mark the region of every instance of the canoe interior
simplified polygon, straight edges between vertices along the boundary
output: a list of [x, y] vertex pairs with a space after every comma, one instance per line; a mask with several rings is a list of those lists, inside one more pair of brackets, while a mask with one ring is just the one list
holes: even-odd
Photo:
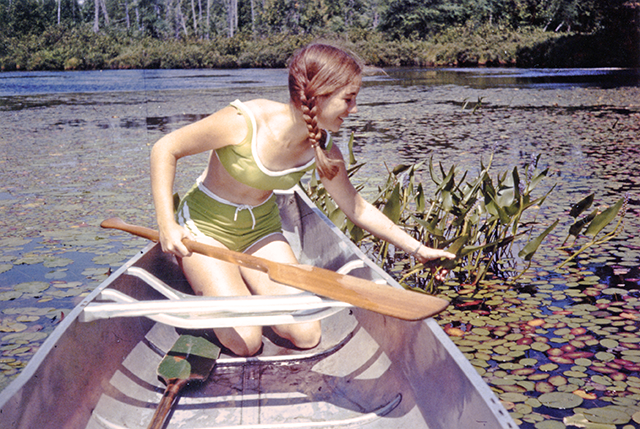
[[[223, 355], [208, 381], [199, 387], [186, 390], [174, 408], [166, 428], [219, 428], [223, 427], [306, 428], [352, 427], [375, 428], [512, 428], [517, 427], [487, 385], [434, 321], [407, 322], [355, 308], [343, 310], [323, 321], [323, 342], [312, 351], [299, 351], [277, 345], [278, 341], [265, 330], [264, 350], [258, 357], [246, 359]], [[156, 367], [181, 330], [140, 317], [106, 319], [83, 323], [78, 320], [79, 312], [105, 288], [114, 288], [137, 299], [161, 299], [160, 295], [137, 278], [122, 273], [130, 265], [142, 267], [179, 290], [190, 291], [175, 261], [150, 244], [141, 253], [112, 275], [63, 320], [17, 379], [0, 394], [0, 428], [146, 428], [165, 389], [156, 376]], [[279, 198], [286, 234], [302, 262], [336, 270], [350, 260], [367, 258], [314, 209], [306, 197], [297, 193], [283, 193]], [[370, 280], [384, 279], [390, 284], [396, 284], [389, 276], [367, 260], [367, 266], [351, 273]]]

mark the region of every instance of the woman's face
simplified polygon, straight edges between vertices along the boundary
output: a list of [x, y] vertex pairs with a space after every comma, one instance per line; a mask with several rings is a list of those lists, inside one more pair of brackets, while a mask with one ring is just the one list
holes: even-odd
[[321, 97], [318, 102], [319, 113], [318, 116], [318, 125], [321, 129], [325, 129], [332, 132], [337, 132], [345, 119], [349, 114], [357, 112], [356, 98], [359, 92], [361, 84], [360, 78], [357, 80], [330, 94], [332, 95]]

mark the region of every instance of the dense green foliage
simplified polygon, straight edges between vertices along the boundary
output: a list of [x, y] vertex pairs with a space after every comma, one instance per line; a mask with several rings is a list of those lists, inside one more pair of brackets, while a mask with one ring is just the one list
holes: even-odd
[[129, 0], [0, 0], [0, 67], [4, 70], [85, 69], [117, 68], [268, 67], [282, 66], [295, 48], [317, 38], [336, 39], [355, 50], [369, 64], [384, 66], [405, 65], [472, 65], [565, 66], [638, 66], [638, 16], [640, 9], [636, 3], [623, 0], [389, 0], [309, 0], [304, 2], [288, 0]]
[[[558, 226], [560, 219], [538, 218], [539, 210], [554, 189], [553, 185], [544, 192], [537, 189], [548, 178], [549, 168], [539, 168], [540, 154], [522, 166], [493, 176], [491, 170], [492, 157], [486, 165], [481, 161], [479, 174], [474, 178], [452, 165], [448, 170], [429, 161], [428, 169], [436, 190], [433, 196], [426, 195], [424, 185], [415, 180], [415, 173], [424, 163], [413, 165], [398, 165], [390, 171], [385, 185], [380, 187], [372, 203], [394, 222], [418, 240], [436, 248], [444, 248], [457, 255], [456, 259], [443, 261], [442, 267], [451, 270], [460, 283], [478, 286], [487, 275], [515, 283], [529, 268], [534, 256], [549, 234]], [[334, 224], [364, 249], [387, 270], [395, 274], [401, 284], [406, 287], [435, 293], [435, 278], [425, 265], [417, 263], [412, 256], [394, 250], [389, 244], [370, 235], [349, 221], [317, 180], [312, 180], [304, 189], [320, 209], [324, 211]], [[594, 193], [570, 206], [570, 215], [574, 220], [568, 230], [562, 248], [572, 252], [559, 267], [564, 265], [589, 248], [603, 244], [615, 237], [622, 231], [629, 195], [607, 208], [582, 216], [594, 203]], [[356, 163], [353, 153], [353, 135], [349, 145], [349, 175], [354, 176], [362, 165]], [[572, 243], [564, 247], [572, 236]]]

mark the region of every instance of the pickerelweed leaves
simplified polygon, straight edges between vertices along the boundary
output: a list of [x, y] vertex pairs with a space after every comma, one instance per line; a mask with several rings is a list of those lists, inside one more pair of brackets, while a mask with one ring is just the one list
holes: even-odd
[[[523, 166], [492, 176], [493, 153], [486, 164], [481, 159], [479, 173], [472, 179], [468, 171], [462, 172], [454, 165], [447, 169], [440, 163], [436, 166], [431, 158], [427, 165], [430, 179], [435, 186], [435, 195], [430, 198], [426, 196], [422, 183], [416, 183], [416, 173], [426, 162], [421, 162], [414, 165], [399, 165], [390, 170], [385, 186], [379, 186], [377, 195], [372, 203], [390, 219], [418, 240], [436, 248], [445, 248], [458, 256], [453, 260], [441, 261], [441, 268], [453, 271], [459, 282], [476, 286], [489, 274], [508, 280], [516, 281], [528, 270], [536, 253], [546, 238], [560, 223], [560, 219], [549, 219], [539, 215], [539, 210], [556, 186], [551, 184], [546, 191], [540, 191], [541, 185], [549, 176], [549, 168], [539, 169], [540, 155], [533, 156]], [[312, 180], [306, 188], [308, 194], [330, 219], [356, 242], [378, 258], [384, 268], [399, 274], [398, 279], [403, 286], [434, 293], [435, 279], [425, 265], [417, 262], [410, 255], [398, 254], [387, 243], [369, 235], [349, 221], [317, 180]], [[562, 266], [590, 247], [606, 242], [621, 231], [624, 211], [613, 231], [599, 237], [601, 232], [616, 218], [624, 204], [624, 198], [602, 211], [596, 210], [580, 218], [594, 203], [595, 195], [591, 194], [569, 207], [569, 215], [576, 219], [569, 229], [567, 237], [574, 236], [574, 241], [583, 235], [591, 238], [564, 261]], [[349, 144], [349, 175], [353, 176], [362, 165], [356, 165], [351, 137]], [[523, 261], [526, 266], [518, 268], [518, 261]]]

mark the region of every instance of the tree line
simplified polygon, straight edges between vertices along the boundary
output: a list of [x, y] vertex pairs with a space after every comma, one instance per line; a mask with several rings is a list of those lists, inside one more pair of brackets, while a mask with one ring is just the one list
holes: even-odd
[[640, 0], [91, 0], [0, 0], [0, 70], [44, 70], [122, 68], [281, 67], [293, 51], [302, 44], [318, 38], [336, 38], [353, 49], [370, 64], [381, 66], [440, 66], [513, 65], [535, 67], [640, 66]]
[[605, 29], [615, 29], [636, 21], [640, 3], [628, 0], [351, 0], [0, 0], [0, 18], [4, 34], [20, 35], [40, 33], [51, 26], [91, 25], [93, 31], [115, 30], [162, 39], [208, 39], [221, 36], [233, 37], [239, 33], [259, 37], [283, 33], [296, 35], [313, 33], [319, 30], [337, 33], [355, 29], [380, 31], [391, 38], [406, 38], [427, 37], [450, 27], [470, 24], [500, 26], [512, 29], [535, 27], [548, 31], [589, 33]]

